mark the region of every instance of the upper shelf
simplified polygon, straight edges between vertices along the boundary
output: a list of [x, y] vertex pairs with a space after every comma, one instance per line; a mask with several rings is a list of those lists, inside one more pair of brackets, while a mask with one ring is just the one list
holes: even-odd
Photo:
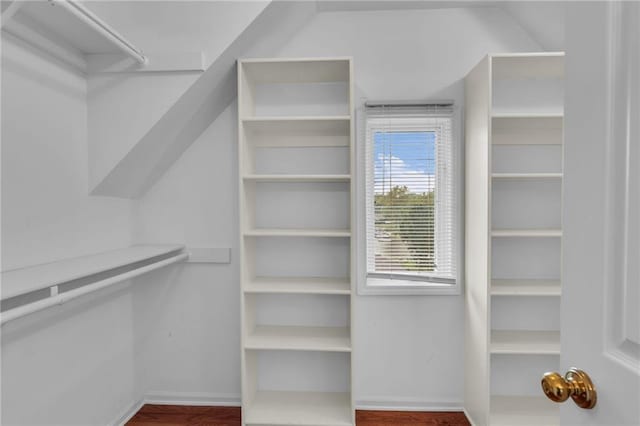
[[336, 82], [348, 82], [350, 77], [350, 58], [315, 59], [317, 58], [304, 59], [278, 59], [260, 59], [242, 60], [241, 65], [250, 83], [255, 84], [290, 83], [313, 83]]
[[179, 252], [185, 248], [181, 245], [142, 245], [91, 255], [74, 258], [2, 272], [2, 281], [1, 296], [3, 300], [69, 282], [85, 278], [119, 268], [127, 267], [159, 257]]
[[535, 53], [521, 53], [492, 55], [492, 65], [493, 77], [498, 79], [537, 78], [562, 78], [564, 75], [564, 52], [549, 52], [539, 53]]

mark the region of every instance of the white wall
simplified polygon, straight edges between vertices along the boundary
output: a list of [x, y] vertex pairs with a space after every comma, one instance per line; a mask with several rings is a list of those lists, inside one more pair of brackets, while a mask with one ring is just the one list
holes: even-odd
[[40, 55], [19, 47], [3, 34], [2, 56], [2, 261], [4, 270], [125, 246], [130, 241], [130, 227], [131, 203], [123, 200], [87, 196], [88, 187], [86, 82], [84, 78], [54, 64]]
[[[205, 70], [270, 2], [264, 1], [220, 2], [191, 2], [187, 8], [176, 1], [161, 2], [109, 2], [88, 2], [88, 7], [144, 51], [151, 58], [160, 56], [169, 57], [176, 53], [203, 53]], [[90, 183], [92, 190], [140, 140], [198, 77], [201, 72], [156, 72], [144, 73], [99, 74], [89, 76], [88, 94]]]
[[[131, 240], [131, 205], [128, 201], [87, 196], [88, 187], [86, 83], [85, 79], [29, 50], [18, 46], [3, 34], [2, 51], [2, 270], [128, 246]], [[53, 424], [75, 425], [105, 424], [112, 421], [134, 400], [132, 297], [125, 284], [13, 322], [2, 327], [2, 409], [1, 424], [6, 425]]]
[[[158, 284], [171, 296], [158, 296], [159, 323], [136, 332], [153, 340], [164, 349], [147, 363], [146, 384], [148, 391], [168, 397], [172, 392], [179, 398], [214, 401], [218, 396], [222, 402], [239, 393], [239, 327], [236, 237], [237, 233], [236, 136], [236, 112], [233, 106], [220, 116], [174, 166], [140, 201], [136, 211], [136, 241], [179, 241], [191, 245], [201, 243], [234, 248], [231, 265], [185, 265], [178, 282]], [[280, 56], [353, 56], [358, 97], [374, 99], [454, 99], [462, 109], [463, 86], [461, 79], [488, 52], [541, 50], [503, 11], [493, 9], [320, 13], [279, 52]], [[432, 408], [460, 407], [462, 403], [463, 301], [461, 296], [357, 296], [355, 306], [354, 343], [355, 395], [360, 405], [373, 406]], [[202, 352], [215, 355], [213, 363], [201, 363]], [[186, 349], [177, 353], [172, 349], [171, 341], [178, 341]], [[200, 378], [196, 377], [194, 363], [201, 365]], [[228, 360], [224, 367], [216, 364], [217, 360]], [[194, 328], [193, 336], [189, 336], [188, 327]]]
[[234, 102], [198, 139], [156, 185], [147, 192], [137, 205], [135, 219], [135, 241], [150, 243], [176, 241], [191, 247], [232, 247], [232, 264], [185, 264], [170, 281], [160, 273], [136, 279], [136, 312], [136, 342], [147, 342], [137, 350], [140, 368], [139, 381], [144, 393], [158, 399], [181, 399], [197, 402], [227, 402], [238, 404], [240, 397], [240, 333], [239, 292], [237, 262], [237, 239], [238, 219], [236, 147], [236, 107]]

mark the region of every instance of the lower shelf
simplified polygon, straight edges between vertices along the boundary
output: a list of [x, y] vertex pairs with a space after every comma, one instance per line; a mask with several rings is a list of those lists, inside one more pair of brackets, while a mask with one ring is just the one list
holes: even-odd
[[560, 352], [560, 335], [559, 331], [517, 331], [493, 330], [491, 333], [491, 354], [523, 354], [558, 355]]
[[559, 425], [559, 405], [542, 396], [491, 396], [491, 405], [490, 422], [491, 426], [555, 426]]
[[252, 333], [248, 335], [245, 344], [245, 349], [254, 350], [288, 350], [311, 351], [340, 352], [351, 352], [350, 335], [350, 331], [348, 327], [313, 327], [291, 326], [257, 326]]
[[258, 391], [252, 403], [245, 409], [246, 425], [290, 425], [339, 426], [353, 426], [350, 393], [288, 392], [264, 391]]

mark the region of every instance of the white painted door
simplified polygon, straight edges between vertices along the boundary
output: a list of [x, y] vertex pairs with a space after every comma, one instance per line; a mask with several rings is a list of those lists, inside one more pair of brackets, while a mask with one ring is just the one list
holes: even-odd
[[566, 22], [566, 80], [564, 177], [562, 335], [561, 374], [571, 367], [583, 369], [592, 377], [598, 393], [598, 402], [593, 410], [579, 409], [570, 399], [561, 407], [561, 425], [640, 425], [640, 86], [640, 2], [579, 2], [567, 5]]

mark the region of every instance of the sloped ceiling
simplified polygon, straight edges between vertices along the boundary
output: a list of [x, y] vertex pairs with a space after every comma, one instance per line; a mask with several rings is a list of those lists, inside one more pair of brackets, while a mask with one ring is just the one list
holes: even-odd
[[565, 2], [559, 1], [508, 1], [501, 3], [501, 7], [509, 14], [547, 51], [560, 51], [564, 50], [564, 30]]
[[137, 198], [146, 192], [218, 116], [236, 98], [236, 76], [235, 65], [237, 58], [248, 56], [272, 56], [286, 40], [306, 23], [316, 12], [316, 6], [314, 2], [273, 1], [267, 6], [236, 39], [231, 42], [209, 67], [184, 93], [115, 166], [92, 190], [90, 194], [128, 198]]
[[[138, 198], [162, 175], [235, 98], [236, 90], [234, 66], [236, 58], [245, 56], [269, 56], [292, 34], [304, 25], [317, 12], [349, 12], [373, 10], [430, 9], [469, 7], [487, 7], [502, 8], [535, 40], [547, 50], [562, 50], [564, 43], [564, 2], [502, 1], [344, 1], [320, 0], [316, 2], [273, 1], [265, 9], [264, 2], [239, 3], [264, 9], [251, 25], [234, 40], [230, 40], [223, 23], [219, 28], [207, 28], [207, 22], [198, 16], [188, 15], [188, 8], [179, 2], [154, 2], [154, 14], [149, 16], [149, 2], [129, 2], [113, 7], [115, 2], [88, 2], [93, 10], [105, 17], [116, 21], [132, 40], [142, 46], [152, 37], [166, 39], [166, 45], [176, 50], [185, 50], [186, 39], [193, 48], [194, 34], [200, 35], [201, 47], [208, 52], [210, 67], [177, 101], [93, 189], [91, 194], [131, 198]], [[158, 19], [168, 24], [159, 26], [172, 29], [161, 34], [149, 33], [148, 28], [158, 28]], [[145, 28], [145, 20], [154, 20]], [[216, 45], [211, 46], [211, 39], [216, 39]]]

